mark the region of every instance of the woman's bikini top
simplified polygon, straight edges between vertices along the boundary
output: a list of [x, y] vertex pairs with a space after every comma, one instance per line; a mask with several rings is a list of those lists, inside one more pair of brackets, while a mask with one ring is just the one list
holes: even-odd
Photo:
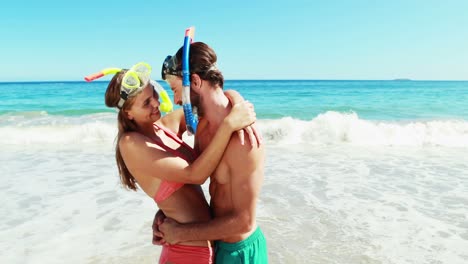
[[[161, 142], [154, 141], [154, 143], [161, 147], [172, 154], [181, 158], [185, 160], [190, 163], [197, 158], [196, 152], [192, 148], [179, 138], [173, 132], [168, 129], [154, 123], [155, 129], [159, 129], [163, 130], [166, 135], [178, 143], [183, 147], [190, 151], [191, 155], [188, 155], [179, 151], [170, 148]], [[184, 185], [184, 183], [175, 182], [164, 180], [162, 180], [158, 189], [154, 197], [155, 202], [159, 203], [163, 201], [169, 197]]]

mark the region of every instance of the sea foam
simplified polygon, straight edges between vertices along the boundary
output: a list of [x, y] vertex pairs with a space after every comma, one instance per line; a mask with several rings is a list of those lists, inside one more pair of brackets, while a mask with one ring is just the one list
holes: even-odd
[[360, 119], [356, 113], [343, 113], [330, 111], [325, 113], [321, 114], [309, 121], [300, 120], [289, 117], [272, 120], [260, 120], [259, 125], [266, 140], [273, 143], [294, 144], [308, 143], [317, 144], [343, 144], [381, 146], [436, 146], [459, 147], [468, 147], [468, 122], [461, 120], [440, 120], [395, 122], [387, 121], [376, 121]]
[[[287, 117], [273, 120], [263, 119], [258, 120], [258, 128], [262, 133], [267, 143], [280, 145], [291, 144], [300, 144], [304, 143], [324, 145], [337, 144], [346, 144], [368, 146], [412, 146], [416, 147], [429, 146], [462, 147], [468, 147], [468, 121], [462, 120], [431, 120], [389, 121], [377, 121], [361, 119], [356, 113], [345, 113], [331, 111], [320, 114], [309, 121]], [[76, 143], [91, 144], [112, 142], [117, 134], [116, 117], [114, 113], [102, 113], [76, 117], [66, 117], [43, 114], [33, 117], [11, 117], [3, 119], [0, 126], [0, 143], [8, 145], [33, 144], [59, 144]]]

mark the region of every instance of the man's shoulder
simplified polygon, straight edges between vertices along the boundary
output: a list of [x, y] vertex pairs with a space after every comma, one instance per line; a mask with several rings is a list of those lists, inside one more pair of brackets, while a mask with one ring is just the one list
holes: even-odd
[[231, 138], [231, 140], [224, 154], [222, 163], [227, 166], [231, 179], [231, 183], [236, 185], [240, 184], [242, 185], [252, 181], [256, 181], [263, 178], [263, 171], [265, 159], [265, 153], [263, 145], [261, 146], [252, 146], [247, 138], [244, 145], [240, 144], [240, 140], [235, 133]]
[[256, 161], [264, 157], [264, 146], [262, 145], [259, 146], [257, 145], [252, 146], [248, 138], [245, 138], [244, 143], [242, 145], [237, 133], [233, 133], [230, 140], [225, 152], [225, 156], [228, 162], [230, 161], [235, 163], [242, 162]]

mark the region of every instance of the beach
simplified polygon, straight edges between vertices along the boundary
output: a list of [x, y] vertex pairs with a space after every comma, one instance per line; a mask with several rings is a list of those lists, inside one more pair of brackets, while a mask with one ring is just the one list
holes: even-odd
[[[265, 140], [266, 152], [265, 178], [257, 209], [257, 222], [266, 235], [270, 263], [468, 263], [468, 135], [468, 82], [394, 81], [227, 81], [225, 87], [238, 90], [255, 105], [259, 127]], [[161, 249], [151, 244], [152, 235], [151, 226], [157, 205], [141, 191], [136, 192], [125, 190], [120, 184], [115, 162], [116, 110], [105, 108], [103, 101], [106, 82], [43, 82], [39, 83], [1, 83], [0, 89], [12, 91], [0, 103], [0, 169], [2, 176], [0, 197], [5, 203], [0, 209], [0, 263], [84, 263], [155, 263]], [[205, 182], [205, 195], [209, 198]], [[188, 142], [194, 139], [186, 136]]]

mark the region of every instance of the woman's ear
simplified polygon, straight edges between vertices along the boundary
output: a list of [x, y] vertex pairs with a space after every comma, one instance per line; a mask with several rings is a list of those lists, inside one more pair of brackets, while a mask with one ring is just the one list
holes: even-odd
[[192, 74], [191, 77], [191, 90], [192, 88], [195, 92], [200, 93], [201, 88], [202, 84], [202, 81], [199, 75], [197, 74]]
[[125, 114], [126, 116], [129, 120], [133, 120], [134, 118], [130, 112], [129, 110], [125, 110], [124, 112], [124, 116]]

